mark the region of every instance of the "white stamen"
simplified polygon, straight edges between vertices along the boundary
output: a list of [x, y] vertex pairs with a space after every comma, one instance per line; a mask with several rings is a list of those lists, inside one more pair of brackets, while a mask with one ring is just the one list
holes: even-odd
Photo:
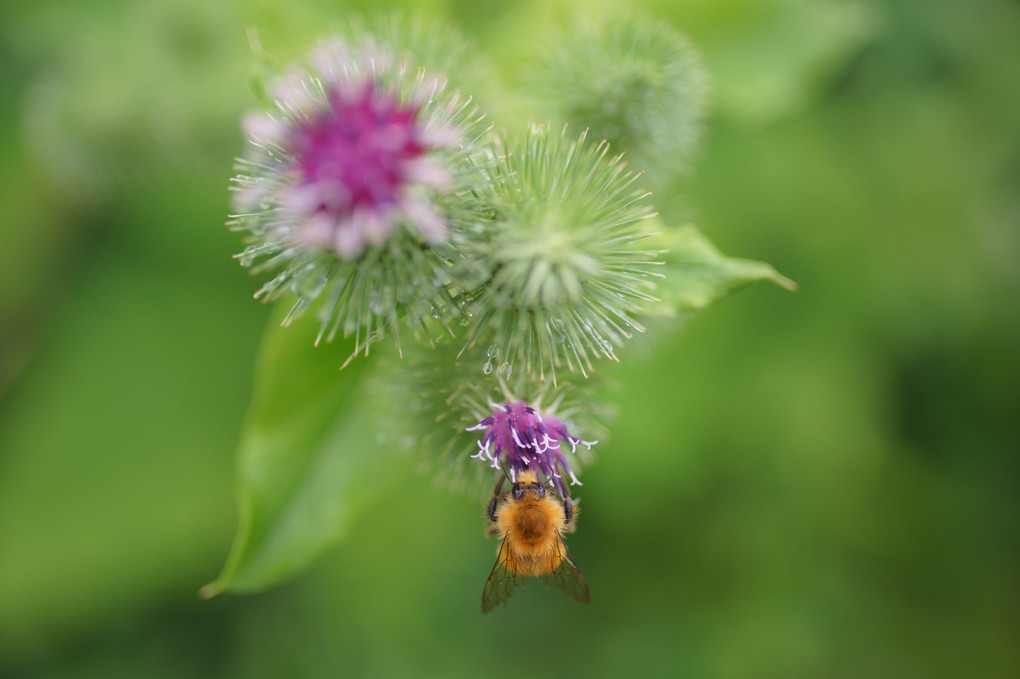
[[470, 455], [471, 459], [485, 459], [490, 456], [488, 454], [488, 447], [482, 445], [481, 441], [476, 441], [479, 450], [478, 453], [471, 456]]
[[513, 438], [515, 442], [519, 447], [523, 448], [527, 448], [531, 447], [521, 441], [517, 434], [516, 427], [511, 423], [509, 427]]

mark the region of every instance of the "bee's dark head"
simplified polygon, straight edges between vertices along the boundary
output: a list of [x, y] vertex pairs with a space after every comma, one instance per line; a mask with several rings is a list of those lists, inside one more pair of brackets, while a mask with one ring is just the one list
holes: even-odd
[[540, 498], [544, 497], [546, 491], [544, 486], [536, 482], [527, 482], [523, 483], [514, 483], [512, 489], [512, 495], [515, 500], [521, 500], [525, 493], [534, 493]]

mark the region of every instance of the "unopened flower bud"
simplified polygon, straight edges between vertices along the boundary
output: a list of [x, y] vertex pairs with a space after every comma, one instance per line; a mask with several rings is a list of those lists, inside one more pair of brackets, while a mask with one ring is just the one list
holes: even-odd
[[490, 181], [478, 191], [494, 215], [493, 221], [457, 230], [455, 245], [462, 254], [462, 278], [474, 277], [474, 281], [463, 281], [465, 305], [477, 318], [465, 348], [484, 347], [516, 374], [533, 375], [541, 382], [563, 367], [587, 377], [596, 359], [618, 360], [614, 351], [635, 333], [645, 330], [638, 319], [645, 306], [656, 303], [654, 269], [660, 252], [643, 248], [641, 240], [648, 235], [642, 222], [657, 213], [647, 200], [649, 194], [633, 186], [640, 175], [628, 169], [620, 156], [611, 156], [607, 143], [590, 143], [583, 132], [578, 136], [533, 125], [525, 139], [499, 142], [489, 171]]
[[685, 168], [698, 144], [706, 107], [707, 76], [698, 53], [685, 36], [663, 22], [640, 17], [620, 18], [599, 22], [577, 21], [572, 33], [559, 40], [552, 40], [542, 67], [534, 79], [540, 96], [554, 107], [547, 111], [573, 125], [588, 126], [592, 140], [607, 140], [617, 152], [627, 152], [629, 162], [648, 173], [655, 184], [667, 181], [670, 174]]

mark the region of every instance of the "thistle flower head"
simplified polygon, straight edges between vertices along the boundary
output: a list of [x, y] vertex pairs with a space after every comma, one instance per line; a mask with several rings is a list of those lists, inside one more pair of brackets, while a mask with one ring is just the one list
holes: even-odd
[[443, 284], [445, 261], [429, 248], [447, 239], [446, 220], [458, 209], [453, 199], [469, 166], [463, 161], [481, 130], [481, 118], [466, 98], [448, 90], [445, 79], [397, 58], [396, 50], [370, 36], [330, 40], [312, 52], [307, 69], [295, 67], [273, 87], [274, 110], [249, 114], [244, 121], [249, 143], [234, 180], [232, 228], [247, 232], [248, 248], [238, 257], [257, 271], [278, 271], [255, 296], [273, 299], [292, 293], [298, 297], [292, 312], [299, 313], [322, 296], [320, 337], [330, 339], [339, 330], [357, 336], [355, 355], [378, 336], [395, 327], [399, 315], [406, 315], [414, 328], [449, 304]]
[[[488, 182], [480, 191], [495, 217], [492, 221], [459, 231], [457, 247], [466, 255], [462, 266], [471, 270], [474, 283], [465, 285], [464, 302], [478, 318], [467, 347], [488, 346], [488, 354], [507, 369], [544, 379], [549, 373], [555, 382], [557, 368], [566, 367], [587, 376], [597, 358], [616, 360], [615, 348], [644, 328], [637, 319], [645, 304], [656, 303], [653, 267], [660, 252], [641, 249], [639, 242], [646, 234], [641, 223], [656, 213], [647, 200], [649, 194], [633, 187], [638, 174], [628, 170], [621, 156], [610, 156], [607, 143], [589, 144], [584, 133], [576, 138], [535, 125], [523, 141], [503, 141], [498, 144]], [[523, 366], [516, 366], [518, 356], [523, 357]]]
[[[486, 375], [475, 362], [456, 358], [457, 344], [444, 341], [433, 350], [419, 345], [409, 346], [402, 361], [383, 353], [380, 369], [370, 380], [379, 426], [392, 436], [393, 443], [418, 458], [423, 467], [449, 485], [462, 491], [486, 493], [491, 491], [494, 461], [508, 474], [517, 474], [528, 463], [548, 479], [562, 478], [565, 484], [578, 477], [580, 467], [590, 462], [594, 451], [588, 445], [607, 435], [607, 425], [614, 413], [598, 395], [603, 379], [539, 383], [516, 372], [507, 378], [496, 369]], [[531, 460], [538, 456], [541, 466]]]
[[388, 85], [379, 76], [380, 69], [386, 69], [385, 55], [370, 55], [367, 74], [361, 70], [367, 65], [342, 42], [333, 41], [314, 54], [315, 75], [296, 70], [275, 88], [278, 113], [250, 115], [246, 121], [247, 134], [254, 146], [268, 153], [279, 152], [281, 160], [274, 169], [275, 181], [242, 181], [234, 204], [246, 211], [267, 200], [278, 208], [269, 226], [273, 236], [299, 246], [333, 251], [343, 259], [356, 259], [368, 244], [380, 245], [390, 238], [397, 223], [403, 223], [430, 243], [445, 240], [445, 227], [436, 205], [428, 200], [429, 191], [440, 192], [454, 183], [451, 170], [435, 156], [438, 151], [456, 149], [464, 134], [439, 116], [425, 119], [423, 105], [443, 88], [443, 82], [426, 76], [411, 76], [413, 83], [403, 93], [400, 80], [407, 77], [405, 65], [395, 73], [397, 81]]
[[485, 431], [482, 439], [478, 441], [478, 452], [473, 457], [491, 462], [492, 468], [505, 470], [513, 482], [521, 472], [527, 469], [535, 470], [557, 489], [562, 497], [567, 497], [568, 493], [563, 475], [568, 476], [571, 485], [580, 485], [563, 452], [561, 442], [568, 442], [575, 453], [579, 443], [589, 448], [598, 441], [584, 441], [572, 435], [562, 421], [552, 416], [543, 417], [540, 412], [522, 400], [511, 403], [494, 404], [492, 414], [481, 420], [477, 425], [467, 428], [468, 431]]

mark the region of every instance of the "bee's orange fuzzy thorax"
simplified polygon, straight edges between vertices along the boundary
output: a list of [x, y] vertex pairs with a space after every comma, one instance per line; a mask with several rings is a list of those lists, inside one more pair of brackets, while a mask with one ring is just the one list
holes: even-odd
[[506, 537], [506, 567], [518, 575], [539, 575], [551, 572], [558, 567], [562, 558], [560, 546], [565, 517], [562, 505], [550, 496], [542, 496], [536, 491], [530, 492], [526, 490], [520, 499], [504, 503], [496, 514], [501, 536]]

